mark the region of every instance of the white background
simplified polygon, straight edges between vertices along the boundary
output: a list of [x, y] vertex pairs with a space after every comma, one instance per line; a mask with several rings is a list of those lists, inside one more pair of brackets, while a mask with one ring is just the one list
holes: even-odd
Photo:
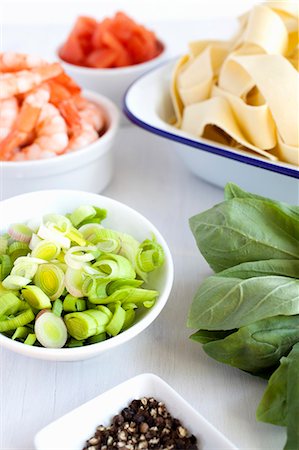
[[251, 0], [137, 0], [34, 0], [0, 0], [1, 10], [1, 23], [66, 23], [72, 21], [79, 14], [87, 15], [89, 14], [99, 18], [109, 15], [118, 10], [123, 10], [132, 15], [137, 19], [152, 21], [155, 20], [196, 20], [204, 18], [234, 17], [249, 9], [257, 1]]
[[[199, 345], [189, 340], [190, 330], [186, 329], [186, 316], [197, 285], [212, 272], [199, 254], [188, 226], [189, 217], [223, 200], [223, 191], [194, 177], [176, 156], [174, 144], [133, 127], [120, 130], [115, 147], [116, 165], [113, 181], [103, 193], [125, 203], [141, 212], [153, 222], [168, 241], [175, 262], [175, 284], [167, 305], [155, 323], [130, 343], [92, 360], [74, 363], [60, 363], [32, 360], [0, 349], [0, 450], [32, 450], [34, 434], [41, 428], [58, 417], [117, 384], [139, 373], [153, 372], [165, 379], [188, 401], [242, 450], [281, 450], [286, 432], [281, 428], [256, 422], [255, 411], [266, 385], [265, 381], [219, 363], [207, 357]], [[190, 39], [209, 37], [225, 37], [230, 35], [235, 25], [234, 18], [257, 2], [244, 0], [234, 1], [173, 0], [81, 1], [68, 0], [30, 1], [0, 0], [3, 49], [29, 51], [49, 56], [66, 34], [68, 26], [79, 13], [100, 18], [121, 9], [142, 22], [156, 23], [157, 35], [165, 37], [172, 55], [185, 50]]]

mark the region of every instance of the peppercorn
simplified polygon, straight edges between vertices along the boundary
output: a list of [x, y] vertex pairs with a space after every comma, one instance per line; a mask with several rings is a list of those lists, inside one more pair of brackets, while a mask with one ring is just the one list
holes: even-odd
[[197, 441], [196, 437], [187, 430], [180, 420], [171, 416], [164, 403], [160, 402], [153, 398], [142, 397], [141, 399], [135, 399], [118, 414], [113, 417], [111, 425], [106, 427], [101, 425], [96, 428], [95, 435], [88, 440], [83, 450], [143, 450], [198, 450]]

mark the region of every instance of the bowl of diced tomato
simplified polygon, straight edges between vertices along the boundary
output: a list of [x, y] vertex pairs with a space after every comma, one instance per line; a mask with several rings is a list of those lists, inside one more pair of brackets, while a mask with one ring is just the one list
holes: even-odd
[[117, 12], [114, 17], [98, 21], [94, 18], [83, 16], [78, 17], [66, 40], [58, 49], [57, 54], [66, 71], [80, 84], [87, 89], [101, 93], [108, 97], [121, 107], [124, 93], [131, 83], [143, 73], [156, 66], [165, 57], [165, 46], [156, 36], [154, 32], [139, 24], [122, 12]]

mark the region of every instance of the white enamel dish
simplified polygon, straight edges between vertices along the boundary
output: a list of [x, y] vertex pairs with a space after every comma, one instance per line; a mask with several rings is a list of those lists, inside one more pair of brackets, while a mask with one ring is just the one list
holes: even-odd
[[94, 357], [117, 346], [125, 343], [136, 336], [151, 324], [161, 312], [167, 301], [170, 294], [173, 282], [173, 264], [171, 255], [166, 242], [160, 233], [152, 223], [142, 215], [128, 206], [113, 199], [95, 194], [80, 191], [66, 190], [49, 190], [33, 192], [14, 197], [0, 202], [0, 232], [5, 232], [10, 224], [26, 222], [31, 219], [39, 219], [47, 213], [65, 214], [82, 205], [93, 205], [107, 210], [107, 218], [102, 222], [105, 227], [124, 232], [131, 235], [140, 241], [155, 235], [157, 240], [163, 247], [165, 254], [165, 261], [163, 266], [158, 270], [149, 274], [147, 286], [160, 292], [154, 305], [149, 309], [139, 309], [134, 323], [131, 327], [114, 337], [98, 343], [75, 348], [69, 348], [53, 349], [26, 345], [11, 339], [0, 333], [0, 346], [25, 356], [52, 361], [69, 361], [82, 360]]
[[299, 170], [295, 166], [281, 162], [271, 162], [261, 157], [201, 138], [197, 138], [180, 130], [169, 124], [169, 119], [174, 116], [170, 96], [170, 83], [171, 75], [174, 65], [174, 61], [170, 61], [140, 77], [128, 90], [124, 99], [124, 112], [132, 122], [150, 132], [167, 139], [173, 143], [173, 147], [177, 152], [191, 172], [210, 183], [223, 187], [229, 181], [235, 182], [245, 189], [255, 193], [294, 204], [299, 204]]
[[128, 380], [84, 404], [42, 429], [35, 437], [34, 441], [36, 450], [82, 450], [86, 441], [94, 435], [96, 427], [100, 425], [108, 426], [111, 422], [112, 418], [117, 414], [134, 399], [145, 397], [153, 397], [157, 400], [164, 402], [171, 415], [179, 419], [189, 432], [196, 436], [200, 450], [238, 450], [235, 446], [221, 433], [192, 407], [172, 388], [164, 381], [156, 375], [148, 373], [139, 375]]

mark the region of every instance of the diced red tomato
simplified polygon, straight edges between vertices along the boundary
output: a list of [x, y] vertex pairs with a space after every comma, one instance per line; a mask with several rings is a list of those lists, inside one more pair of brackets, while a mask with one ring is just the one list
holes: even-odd
[[95, 50], [88, 55], [85, 60], [86, 64], [86, 66], [90, 67], [99, 68], [106, 68], [113, 67], [118, 56], [117, 52], [116, 52], [111, 49], [107, 48], [103, 48], [101, 49]]
[[85, 55], [81, 47], [79, 40], [74, 36], [70, 36], [68, 39], [60, 49], [59, 52], [59, 56], [64, 60], [69, 63], [79, 65], [84, 65]]
[[92, 44], [94, 49], [98, 49], [102, 47], [103, 45], [103, 34], [108, 31], [109, 31], [112, 24], [112, 20], [107, 18], [97, 24], [96, 28], [94, 31], [92, 38]]
[[88, 54], [92, 49], [92, 37], [94, 32], [97, 25], [97, 21], [92, 18], [84, 16], [80, 16], [76, 21], [75, 25], [71, 34], [75, 35], [79, 41], [82, 50], [84, 54]]
[[123, 12], [117, 12], [113, 18], [106, 18], [102, 22], [98, 22], [93, 18], [81, 16], [77, 19], [69, 37], [60, 50], [60, 57], [66, 61], [75, 64], [90, 67], [104, 68], [113, 67], [123, 67], [144, 62], [156, 57], [162, 50], [162, 46], [156, 38], [154, 33], [150, 31], [143, 26], [139, 25]]

